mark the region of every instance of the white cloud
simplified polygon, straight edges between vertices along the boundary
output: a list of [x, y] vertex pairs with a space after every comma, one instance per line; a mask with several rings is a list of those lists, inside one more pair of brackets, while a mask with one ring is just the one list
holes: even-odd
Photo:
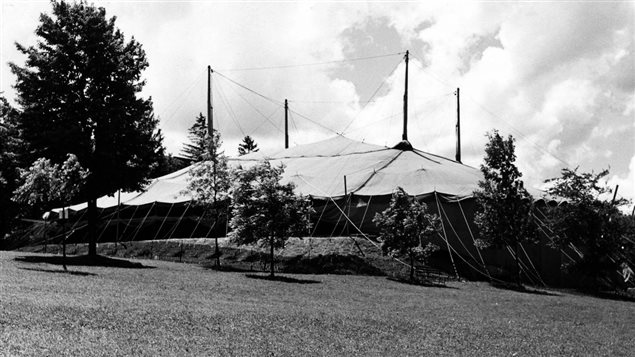
[[[151, 2], [101, 1], [111, 15], [118, 15], [117, 23], [126, 35], [134, 35], [144, 46], [151, 66], [144, 74], [148, 81], [143, 95], [152, 95], [170, 151], [177, 153], [188, 129], [198, 112], [205, 112], [205, 68], [209, 65], [229, 77], [280, 102], [287, 97], [293, 110], [321, 124], [317, 125], [296, 114], [292, 115], [291, 143], [300, 144], [334, 135], [319, 125], [341, 132], [354, 119], [347, 132], [351, 137], [389, 146], [401, 140], [402, 103], [404, 71], [402, 63], [392, 74], [387, 73], [400, 60], [398, 56], [384, 59], [387, 67], [373, 65], [374, 61], [249, 71], [231, 71], [227, 69], [313, 63], [367, 55], [359, 48], [411, 50], [410, 74], [409, 137], [416, 147], [454, 158], [455, 88], [461, 87], [463, 161], [473, 166], [480, 165], [486, 131], [497, 128], [504, 134], [513, 134], [517, 140], [518, 162], [529, 185], [538, 186], [544, 179], [557, 175], [564, 162], [597, 172], [610, 164], [615, 177], [632, 178], [635, 128], [635, 77], [633, 45], [633, 3], [489, 3], [467, 2], [375, 3], [311, 3]], [[249, 93], [217, 75], [214, 79], [216, 124], [221, 128], [227, 153], [233, 153], [244, 132], [253, 135], [261, 148], [282, 147], [283, 112], [280, 106]], [[23, 60], [13, 48], [12, 41], [34, 44], [33, 30], [37, 24], [37, 12], [49, 10], [49, 3], [24, 3], [5, 1], [2, 6], [2, 62]], [[11, 98], [13, 77], [3, 63], [0, 89]], [[367, 96], [385, 75], [385, 84], [370, 104], [363, 103]], [[339, 75], [344, 67], [351, 76]], [[233, 120], [239, 121], [242, 133]]]

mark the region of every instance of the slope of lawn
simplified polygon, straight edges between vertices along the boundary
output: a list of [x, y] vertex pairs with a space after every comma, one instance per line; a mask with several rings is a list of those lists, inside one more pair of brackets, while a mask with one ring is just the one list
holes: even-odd
[[444, 288], [404, 284], [381, 277], [342, 275], [286, 275], [285, 281], [271, 281], [249, 277], [244, 273], [213, 271], [200, 266], [153, 260], [133, 260], [145, 266], [116, 264], [123, 267], [85, 266], [69, 266], [71, 273], [63, 273], [61, 266], [35, 262], [32, 253], [16, 252], [0, 252], [0, 355], [62, 356], [67, 355], [98, 356], [140, 355], [245, 356], [353, 355], [364, 356], [475, 355], [525, 356], [546, 355], [635, 356], [635, 303], [607, 300], [558, 292], [550, 294], [532, 294], [494, 288], [485, 283], [450, 283]]

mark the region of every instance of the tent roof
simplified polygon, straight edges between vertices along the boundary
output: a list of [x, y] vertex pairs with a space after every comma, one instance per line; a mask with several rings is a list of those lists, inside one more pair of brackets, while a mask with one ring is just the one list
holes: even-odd
[[[259, 152], [229, 159], [229, 165], [236, 167], [249, 167], [263, 160], [271, 161], [274, 165], [285, 164], [283, 183], [292, 182], [296, 185], [296, 193], [318, 197], [340, 197], [348, 193], [367, 196], [387, 195], [392, 193], [397, 186], [402, 187], [408, 194], [418, 196], [430, 194], [436, 192], [452, 198], [460, 199], [471, 196], [482, 176], [479, 170], [452, 160], [415, 149], [408, 142], [401, 142], [393, 148], [360, 142], [339, 135], [326, 140], [276, 151], [267, 154]], [[122, 194], [121, 203], [127, 205], [142, 205], [156, 202], [161, 203], [182, 203], [192, 199], [186, 189], [189, 176], [189, 167], [178, 171], [152, 180], [145, 191]], [[98, 201], [98, 207], [104, 208], [117, 206], [117, 196], [103, 196]], [[86, 203], [69, 207], [73, 210], [81, 210], [86, 207]], [[343, 184], [346, 176], [346, 190]]]
[[267, 155], [251, 154], [229, 160], [236, 165], [250, 166], [264, 158], [272, 163], [285, 165], [284, 182], [294, 182], [298, 193], [321, 197], [337, 197], [345, 195], [344, 176], [346, 176], [347, 193], [370, 196], [391, 194], [398, 185], [411, 195], [423, 195], [436, 192], [460, 198], [470, 196], [477, 187], [477, 183], [481, 178], [480, 171], [472, 167], [435, 155], [411, 148], [409, 144], [400, 143], [397, 147], [406, 149], [391, 148], [364, 143], [352, 140], [340, 135], [320, 142], [299, 146]]

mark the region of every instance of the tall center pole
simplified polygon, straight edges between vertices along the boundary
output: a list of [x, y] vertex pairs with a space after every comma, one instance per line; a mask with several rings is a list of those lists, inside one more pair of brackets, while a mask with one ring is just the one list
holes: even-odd
[[457, 102], [457, 113], [456, 134], [457, 138], [456, 147], [456, 154], [455, 158], [457, 162], [461, 163], [461, 140], [460, 133], [461, 135], [460, 124], [460, 88], [457, 88], [456, 92]]
[[403, 131], [402, 140], [408, 140], [407, 132], [408, 112], [408, 71], [409, 55], [409, 51], [406, 51], [405, 58], [405, 86], [403, 102]]
[[286, 98], [284, 103], [285, 115], [285, 148], [286, 150], [289, 146], [288, 124], [288, 101]]
[[[208, 126], [207, 131], [209, 136], [213, 138], [213, 119], [212, 114], [213, 116], [212, 99], [212, 89], [211, 91], [212, 80], [211, 78], [213, 71], [209, 65], [208, 64], [207, 70], [208, 68], [208, 74], [207, 97], [207, 116]], [[211, 146], [210, 149], [211, 151]]]
[[[209, 144], [210, 154], [213, 165], [213, 190], [214, 194], [213, 199], [213, 206], [212, 210], [215, 216], [215, 221], [218, 221], [220, 215], [216, 206], [217, 196], [217, 182], [216, 163], [217, 165], [216, 149], [214, 141], [213, 114], [212, 93], [212, 75], [213, 71], [208, 64], [208, 76], [207, 107], [208, 129]], [[216, 268], [220, 267], [220, 255], [217, 235], [215, 234], [215, 246]]]

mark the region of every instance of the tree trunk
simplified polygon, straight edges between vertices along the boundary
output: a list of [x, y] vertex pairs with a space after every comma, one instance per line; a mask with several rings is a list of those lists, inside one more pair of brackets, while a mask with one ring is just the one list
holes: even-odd
[[518, 250], [519, 243], [517, 242], [516, 242], [514, 250], [515, 259], [516, 267], [516, 282], [518, 287], [522, 287], [521, 280], [521, 272], [519, 259]]
[[[220, 268], [220, 252], [218, 242], [218, 237], [215, 233], [215, 248], [216, 264], [216, 268]], [[216, 199], [214, 199], [214, 205], [216, 213], [215, 214], [215, 225], [217, 224], [220, 217], [220, 215], [218, 211], [215, 206], [216, 206]]]
[[62, 246], [63, 258], [62, 263], [63, 261], [63, 267], [64, 271], [67, 271], [66, 260], [66, 237], [67, 233], [66, 228], [66, 211], [64, 207], [62, 209], [62, 216], [63, 214], [62, 223], [63, 227]]
[[415, 270], [414, 265], [414, 258], [413, 254], [409, 254], [410, 256], [410, 281], [414, 281], [414, 274]]
[[215, 236], [215, 249], [216, 263], [216, 268], [219, 268], [220, 266], [220, 255], [218, 242], [218, 238], [219, 237]]
[[93, 198], [88, 201], [88, 228], [87, 226], [88, 232], [89, 243], [88, 250], [88, 257], [96, 257], [97, 255], [96, 249], [97, 227], [97, 210], [96, 199]]
[[46, 253], [47, 243], [48, 239], [47, 228], [47, 223], [45, 219], [44, 223], [44, 227], [42, 236], [44, 240], [44, 253]]
[[270, 240], [270, 277], [274, 277], [274, 239], [273, 235], [271, 235]]

